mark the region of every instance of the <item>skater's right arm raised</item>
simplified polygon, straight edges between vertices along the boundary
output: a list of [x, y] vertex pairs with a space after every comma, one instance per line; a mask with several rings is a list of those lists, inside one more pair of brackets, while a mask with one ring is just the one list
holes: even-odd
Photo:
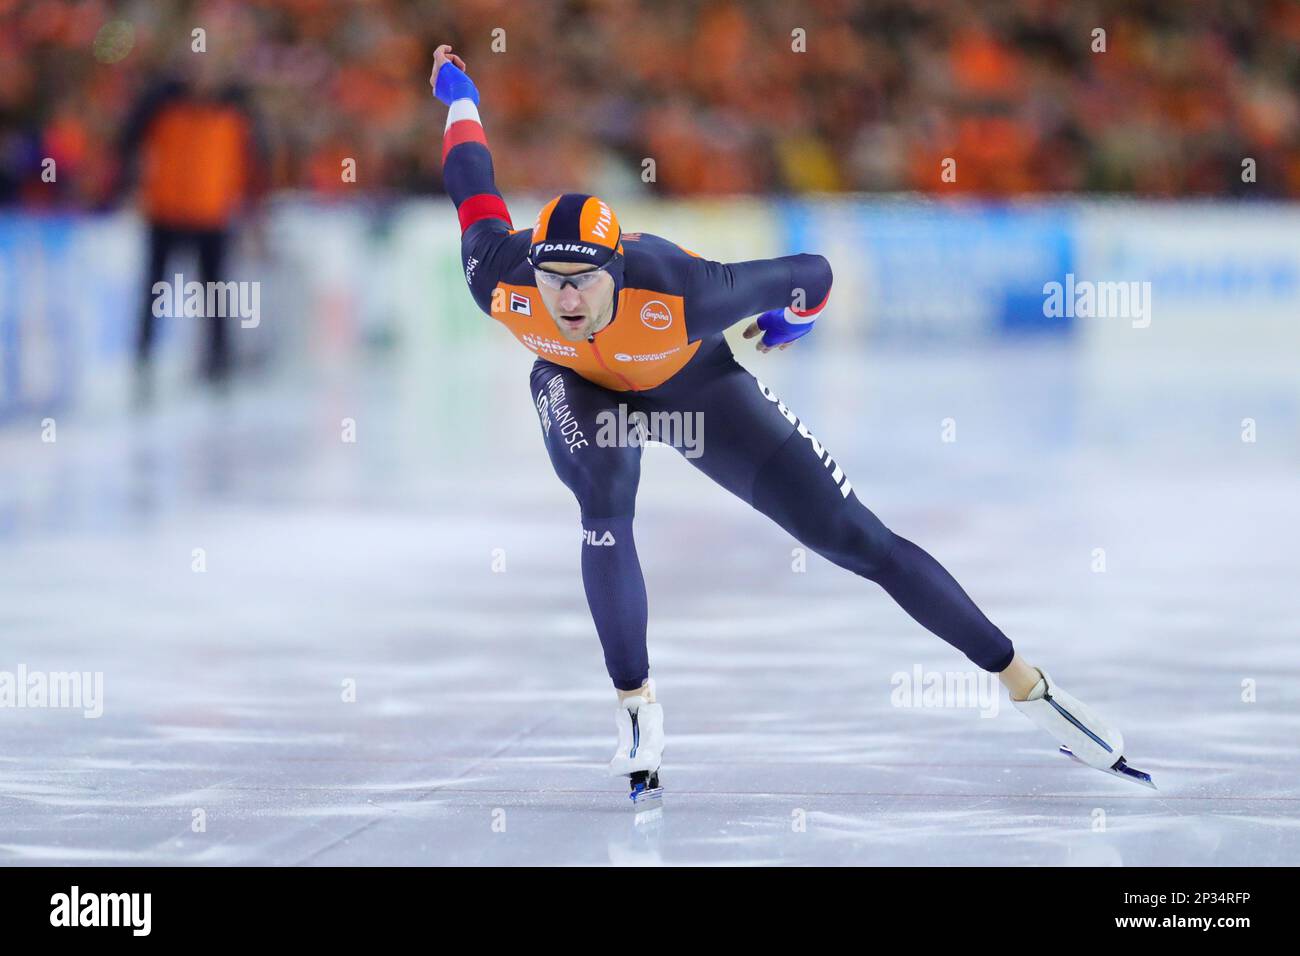
[[449, 44], [443, 44], [436, 49], [430, 83], [437, 98], [449, 106], [442, 150], [445, 189], [456, 207], [462, 234], [462, 262], [471, 293], [482, 310], [491, 314], [491, 292], [510, 263], [506, 245], [513, 228], [508, 209], [495, 183], [493, 163], [478, 111], [479, 93], [466, 73], [464, 62], [452, 52]]

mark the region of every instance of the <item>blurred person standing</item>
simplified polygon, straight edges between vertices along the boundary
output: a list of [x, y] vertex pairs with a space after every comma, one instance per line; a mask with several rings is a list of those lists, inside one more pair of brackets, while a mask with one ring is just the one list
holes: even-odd
[[[136, 342], [137, 383], [143, 398], [150, 394], [152, 358], [157, 322], [153, 290], [157, 283], [173, 283], [168, 264], [177, 252], [191, 251], [196, 255], [200, 283], [227, 282], [227, 252], [239, 216], [257, 201], [265, 189], [266, 152], [246, 89], [233, 82], [216, 54], [200, 54], [186, 58], [187, 67], [178, 75], [160, 82], [140, 99], [124, 129], [121, 148], [125, 179], [138, 185], [137, 201], [149, 231], [144, 303], [140, 311]], [[205, 313], [206, 332], [201, 371], [207, 381], [220, 384], [228, 378], [232, 363], [225, 316]]]

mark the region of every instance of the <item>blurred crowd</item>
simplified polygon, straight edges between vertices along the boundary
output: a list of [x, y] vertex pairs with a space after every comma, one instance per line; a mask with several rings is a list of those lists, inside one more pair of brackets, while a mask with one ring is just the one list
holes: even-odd
[[[265, 186], [335, 196], [438, 191], [444, 109], [431, 98], [427, 81], [432, 49], [451, 41], [483, 93], [482, 113], [503, 191], [653, 191], [666, 195], [912, 190], [1000, 195], [1084, 191], [1148, 195], [1300, 196], [1300, 3], [1290, 0], [676, 0], [126, 0], [0, 0], [0, 203], [96, 208], [119, 200], [130, 187], [125, 137], [140, 103], [166, 81], [237, 90], [256, 130]], [[955, 183], [941, 177], [948, 157], [957, 159]], [[1254, 160], [1256, 182], [1242, 182], [1246, 158]], [[340, 173], [347, 159], [355, 160], [355, 184]], [[56, 161], [55, 182], [42, 177], [47, 157]]]

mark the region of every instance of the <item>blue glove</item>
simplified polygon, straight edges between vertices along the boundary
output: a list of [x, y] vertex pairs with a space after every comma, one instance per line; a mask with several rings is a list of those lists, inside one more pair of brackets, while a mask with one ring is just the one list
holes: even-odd
[[449, 61], [444, 63], [437, 74], [434, 92], [438, 99], [450, 106], [456, 99], [470, 98], [476, 106], [480, 103], [478, 91], [466, 73]]
[[816, 322], [798, 323], [789, 323], [785, 317], [785, 308], [768, 310], [757, 317], [757, 324], [764, 333], [762, 344], [768, 347], [774, 347], [794, 341], [809, 333]]

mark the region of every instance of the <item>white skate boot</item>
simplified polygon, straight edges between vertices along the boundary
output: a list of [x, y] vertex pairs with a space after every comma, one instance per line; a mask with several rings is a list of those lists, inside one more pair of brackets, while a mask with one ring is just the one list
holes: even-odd
[[610, 774], [616, 776], [628, 776], [630, 780], [630, 800], [638, 805], [661, 800], [663, 791], [658, 778], [664, 743], [663, 716], [662, 706], [654, 700], [654, 680], [649, 680], [643, 690], [642, 694], [622, 700], [616, 708], [615, 718], [618, 731], [618, 746], [610, 764]]
[[1025, 701], [1012, 701], [1013, 705], [1060, 743], [1060, 752], [1086, 765], [1156, 789], [1149, 775], [1128, 766], [1124, 757], [1124, 741], [1120, 731], [1107, 722], [1074, 697], [1054, 683], [1046, 671], [1039, 669], [1041, 677]]

